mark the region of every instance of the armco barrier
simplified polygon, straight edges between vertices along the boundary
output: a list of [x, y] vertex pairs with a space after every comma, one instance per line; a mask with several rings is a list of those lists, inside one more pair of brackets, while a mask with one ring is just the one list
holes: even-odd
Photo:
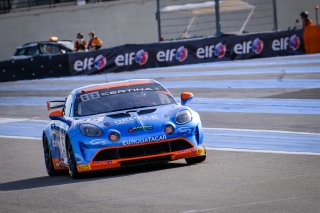
[[118, 72], [149, 68], [170, 66], [199, 63], [223, 61], [258, 58], [291, 55], [304, 54], [303, 35], [303, 30], [294, 30], [271, 33], [262, 33], [238, 36], [232, 35], [225, 35], [218, 37], [213, 37], [194, 40], [187, 40], [175, 42], [168, 42], [148, 44], [124, 45], [107, 49], [103, 49], [93, 52], [70, 53], [65, 55], [47, 56], [38, 56], [33, 58], [20, 60], [13, 60], [0, 62], [1, 81], [11, 81], [23, 79], [28, 79], [54, 77], [73, 75], [95, 74], [109, 72]]
[[68, 55], [54, 55], [50, 56], [38, 56], [26, 59], [13, 60], [9, 60], [0, 62], [1, 82], [21, 80], [32, 79], [36, 79], [52, 77], [58, 77], [71, 75], [69, 70], [68, 59]]

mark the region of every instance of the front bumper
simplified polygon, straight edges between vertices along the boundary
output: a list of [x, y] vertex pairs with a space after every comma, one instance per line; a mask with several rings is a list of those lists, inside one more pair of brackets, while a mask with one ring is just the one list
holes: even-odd
[[[116, 147], [102, 149], [98, 151], [93, 159], [87, 164], [77, 164], [78, 172], [84, 172], [100, 170], [122, 167], [140, 165], [159, 162], [166, 162], [181, 159], [194, 157], [206, 155], [204, 146], [195, 147], [192, 143], [184, 139], [178, 139], [174, 140], [169, 140], [157, 142], [136, 145]], [[179, 145], [176, 144], [183, 144]]]

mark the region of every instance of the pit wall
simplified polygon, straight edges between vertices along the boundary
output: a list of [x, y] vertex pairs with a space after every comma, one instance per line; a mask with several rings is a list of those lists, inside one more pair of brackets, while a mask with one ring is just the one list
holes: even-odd
[[[308, 47], [310, 41], [303, 38], [303, 30], [292, 30], [286, 31], [254, 34], [242, 35], [243, 36], [227, 35], [191, 40], [185, 40], [177, 42], [165, 42], [145, 44], [129, 44], [100, 50], [92, 52], [87, 52], [71, 53], [62, 55], [38, 56], [32, 58], [16, 60], [11, 60], [0, 62], [1, 81], [13, 81], [25, 79], [33, 79], [79, 75], [102, 74], [100, 73], [131, 71], [150, 68], [172, 66], [190, 64], [237, 60], [281, 56], [304, 54], [304, 39]], [[312, 42], [320, 41], [318, 33], [310, 33], [316, 38]]]

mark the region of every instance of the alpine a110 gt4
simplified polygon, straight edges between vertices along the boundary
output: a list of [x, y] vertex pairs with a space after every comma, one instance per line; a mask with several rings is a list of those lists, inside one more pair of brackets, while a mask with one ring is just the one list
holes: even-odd
[[156, 81], [148, 79], [140, 79], [92, 85], [79, 88], [72, 91], [64, 101], [50, 101], [46, 103], [50, 113], [51, 123], [44, 129], [42, 138], [46, 168], [50, 177], [56, 175], [67, 169], [71, 177], [76, 178], [85, 172], [121, 167], [167, 162], [184, 158], [188, 164], [200, 163], [206, 159], [206, 152], [203, 140], [203, 131], [199, 114], [185, 105], [194, 96], [189, 92], [182, 92], [181, 97], [181, 103], [177, 103], [169, 91]]

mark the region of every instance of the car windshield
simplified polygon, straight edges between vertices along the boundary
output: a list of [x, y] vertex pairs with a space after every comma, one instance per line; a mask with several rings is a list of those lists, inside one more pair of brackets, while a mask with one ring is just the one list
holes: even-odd
[[121, 87], [104, 89], [88, 92], [83, 92], [76, 96], [75, 105], [75, 116], [84, 116], [96, 114], [106, 113], [124, 110], [134, 109], [138, 108], [172, 104], [176, 104], [176, 102], [167, 90], [160, 85], [152, 83], [154, 84], [142, 84], [138, 85]]
[[67, 41], [58, 41], [59, 44], [61, 44], [71, 50], [75, 47], [74, 46], [73, 42]]

